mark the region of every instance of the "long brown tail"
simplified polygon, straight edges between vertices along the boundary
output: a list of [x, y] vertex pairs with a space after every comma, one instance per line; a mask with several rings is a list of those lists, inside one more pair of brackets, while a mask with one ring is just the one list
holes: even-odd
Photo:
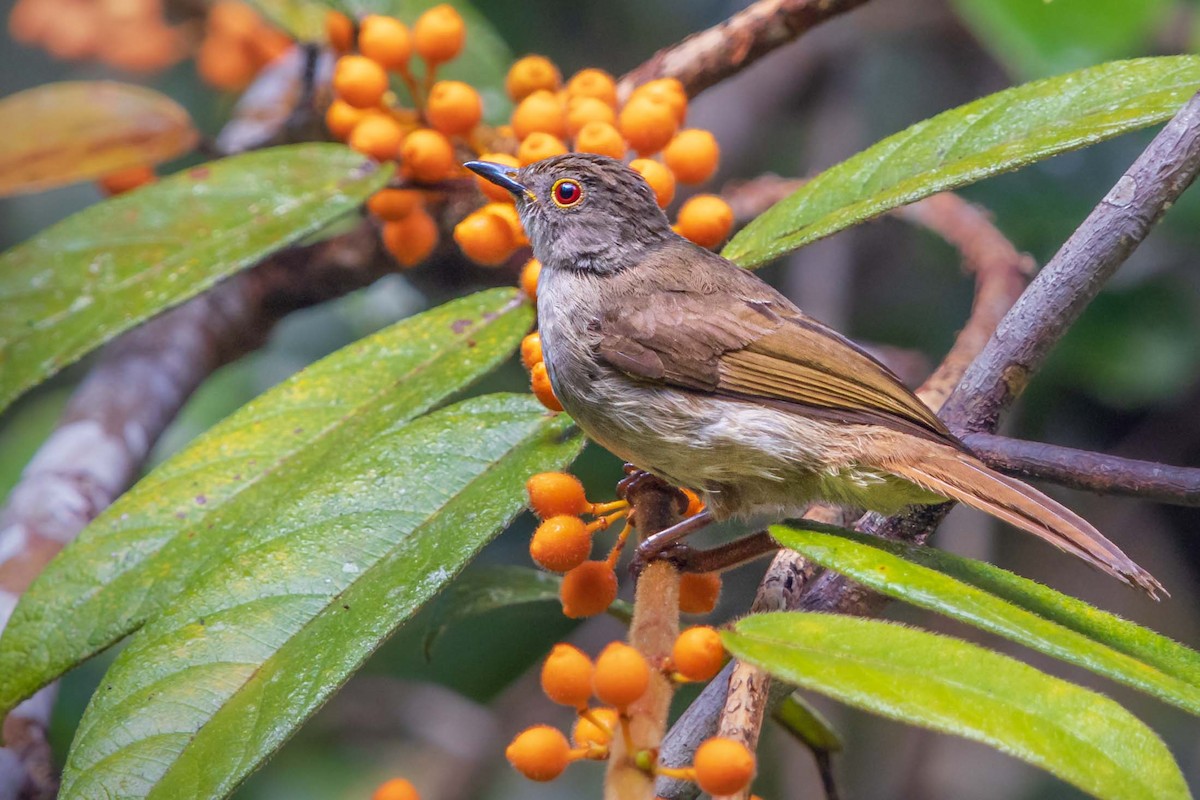
[[1157, 580], [1134, 562], [1083, 518], [1023, 482], [993, 471], [972, 455], [949, 446], [930, 443], [920, 457], [886, 464], [889, 471], [925, 489], [974, 507], [1035, 535], [1130, 585], [1139, 587], [1155, 599], [1167, 592]]

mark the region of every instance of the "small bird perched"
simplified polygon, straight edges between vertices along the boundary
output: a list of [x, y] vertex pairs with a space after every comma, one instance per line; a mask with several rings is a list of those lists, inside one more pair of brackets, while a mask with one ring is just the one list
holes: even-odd
[[1162, 586], [1085, 520], [1026, 484], [991, 470], [972, 454], [892, 372], [846, 338], [803, 314], [792, 302], [751, 273], [674, 233], [651, 188], [638, 173], [609, 157], [572, 153], [540, 161], [519, 169], [489, 162], [469, 162], [467, 168], [511, 192], [536, 257], [541, 263], [537, 307], [544, 359], [555, 395], [587, 435], [618, 456], [673, 483], [700, 492], [712, 518], [797, 515], [814, 499], [891, 514], [909, 505], [961, 501], [1033, 534], [1155, 597]]

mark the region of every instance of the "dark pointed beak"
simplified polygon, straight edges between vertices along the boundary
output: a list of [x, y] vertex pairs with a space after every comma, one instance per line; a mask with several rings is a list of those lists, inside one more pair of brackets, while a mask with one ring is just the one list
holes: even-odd
[[471, 161], [465, 163], [464, 166], [483, 178], [507, 190], [515, 196], [529, 195], [528, 189], [515, 179], [516, 171], [513, 167], [488, 161]]

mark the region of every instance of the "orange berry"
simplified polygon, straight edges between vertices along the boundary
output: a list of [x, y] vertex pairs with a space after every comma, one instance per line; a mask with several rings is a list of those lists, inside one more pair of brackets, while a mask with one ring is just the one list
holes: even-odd
[[650, 81], [636, 88], [630, 98], [631, 102], [635, 98], [644, 98], [664, 103], [670, 107], [678, 125], [682, 125], [686, 116], [688, 100], [683, 84], [675, 78], [663, 78]]
[[487, 266], [496, 266], [507, 260], [515, 250], [516, 244], [510, 227], [505, 221], [496, 215], [479, 210], [469, 215], [455, 226], [453, 236], [463, 253], [474, 262]]
[[439, 81], [431, 88], [427, 101], [425, 113], [430, 125], [448, 135], [464, 135], [472, 130], [481, 120], [483, 111], [481, 99], [477, 91], [468, 84], [458, 81]]
[[607, 746], [612, 739], [613, 734], [619, 723], [619, 714], [615, 709], [603, 707], [589, 709], [590, 716], [605, 725], [607, 729], [600, 727], [591, 719], [580, 715], [573, 728], [571, 740], [576, 747], [589, 747], [590, 745]]
[[[520, 347], [521, 360], [526, 369], [530, 370], [534, 365], [543, 361], [543, 355], [540, 337], [540, 333], [535, 331], [525, 336], [522, 341]], [[532, 498], [533, 490], [530, 483], [526, 484]]]
[[685, 517], [693, 516], [701, 512], [705, 509], [705, 505], [696, 492], [690, 489], [684, 488], [681, 490], [687, 499], [687, 506], [683, 515]]
[[[186, 45], [179, 29], [169, 27], [160, 21], [153, 23], [134, 23], [135, 28], [127, 28], [119, 33], [113, 31], [102, 37], [98, 43], [98, 58], [117, 68], [138, 72], [151, 72], [158, 71], [177, 61], [185, 55]], [[247, 85], [253, 78], [254, 66], [252, 62], [249, 68], [250, 74], [238, 88]]]
[[646, 660], [638, 650], [622, 642], [612, 642], [603, 649], [596, 660], [593, 676], [593, 689], [595, 694], [602, 702], [620, 709], [627, 707], [645, 694], [649, 686], [650, 676], [650, 668]]
[[567, 105], [566, 123], [568, 135], [575, 138], [585, 126], [592, 122], [602, 122], [612, 126], [615, 122], [615, 113], [611, 107], [599, 99], [588, 97], [570, 98]]
[[371, 800], [420, 800], [420, 795], [412, 783], [402, 778], [396, 778], [381, 784], [372, 795]]
[[680, 612], [694, 614], [708, 614], [715, 608], [722, 586], [722, 580], [719, 573], [711, 572], [709, 573], [685, 573], [680, 578], [679, 596]]
[[222, 37], [208, 36], [202, 42], [196, 58], [197, 70], [202, 80], [217, 89], [232, 91], [243, 89], [250, 83], [255, 74], [255, 65], [252, 53], [241, 42]]
[[701, 194], [688, 199], [680, 208], [677, 217], [680, 234], [686, 238], [706, 248], [713, 248], [725, 240], [732, 229], [734, 219], [731, 207], [720, 197], [709, 194]]
[[378, 161], [396, 159], [404, 139], [404, 133], [398, 122], [386, 112], [378, 111], [370, 111], [353, 127], [346, 143], [353, 149]]
[[720, 671], [725, 659], [725, 651], [719, 635], [716, 630], [708, 626], [696, 626], [687, 629], [679, 634], [674, 644], [671, 658], [675, 671], [690, 681], [708, 681]]
[[512, 234], [513, 243], [515, 247], [522, 247], [528, 245], [529, 241], [515, 206], [511, 203], [492, 202], [487, 204], [480, 209], [483, 213], [491, 214], [502, 220], [509, 228]]
[[[476, 184], [484, 195], [491, 201], [500, 202], [514, 203], [515, 199], [507, 190], [479, 176], [475, 176]], [[516, 157], [506, 153], [485, 153], [479, 157], [479, 160], [502, 164], [517, 169], [520, 165]]]
[[360, 55], [346, 55], [339, 58], [335, 66], [332, 82], [336, 94], [351, 105], [360, 108], [370, 108], [378, 106], [389, 87], [388, 77], [383, 67], [375, 61]]
[[325, 15], [325, 29], [327, 38], [332, 49], [339, 54], [348, 52], [354, 47], [354, 23], [348, 16], [339, 12], [330, 10]]
[[575, 148], [578, 152], [593, 153], [608, 156], [618, 160], [623, 158], [627, 148], [625, 140], [612, 124], [601, 121], [593, 121], [587, 123], [577, 134], [575, 142]]
[[560, 643], [555, 645], [543, 665], [541, 676], [541, 684], [543, 691], [549, 699], [556, 703], [578, 709], [586, 707], [591, 696], [591, 685], [593, 666], [590, 658], [580, 650], [568, 644]]
[[590, 97], [598, 99], [611, 107], [615, 107], [617, 100], [615, 80], [605, 71], [594, 68], [587, 68], [578, 72], [568, 81], [567, 88], [568, 95], [574, 97]]
[[675, 195], [676, 183], [674, 174], [661, 163], [650, 159], [635, 159], [629, 163], [630, 168], [642, 175], [654, 192], [659, 206], [663, 208], [670, 204]]
[[714, 137], [709, 131], [697, 129], [689, 129], [680, 132], [669, 142], [663, 152], [663, 158], [666, 164], [680, 181], [691, 184], [700, 183], [708, 179], [716, 170], [719, 160], [719, 148]]
[[559, 70], [548, 58], [538, 55], [528, 55], [514, 62], [507, 73], [505, 84], [507, 92], [514, 102], [519, 102], [534, 92], [541, 90], [555, 91], [559, 88], [562, 79]]
[[260, 66], [269, 64], [286, 53], [295, 45], [295, 41], [286, 33], [277, 29], [263, 26], [250, 41], [252, 51]]
[[564, 615], [573, 619], [591, 617], [605, 612], [616, 598], [618, 591], [618, 581], [614, 568], [605, 560], [588, 560], [566, 573], [563, 577], [560, 587], [560, 598]]
[[374, 61], [387, 70], [398, 71], [406, 67], [412, 52], [412, 46], [409, 31], [404, 23], [393, 17], [376, 14], [366, 16], [361, 22], [357, 41], [360, 54]]
[[432, 129], [418, 129], [407, 136], [401, 149], [401, 156], [405, 167], [418, 182], [427, 183], [434, 183], [449, 177], [456, 167], [457, 163], [454, 147], [445, 135]]
[[526, 137], [519, 146], [517, 157], [520, 165], [525, 166], [550, 157], [563, 154], [568, 151], [566, 145], [558, 138], [548, 133], [536, 132]]
[[152, 167], [145, 165], [126, 168], [104, 175], [98, 181], [101, 191], [108, 196], [115, 196], [132, 190], [144, 185], [155, 182], [157, 178]]
[[558, 97], [550, 91], [538, 90], [533, 92], [520, 101], [511, 115], [511, 122], [515, 136], [522, 140], [536, 132], [547, 133], [562, 139], [567, 133], [565, 108]]
[[556, 729], [546, 725], [539, 725], [527, 729], [516, 736], [506, 749], [505, 755], [514, 768], [530, 780], [545, 782], [553, 780], [563, 772], [571, 760], [570, 746], [564, 734]]
[[548, 570], [556, 572], [568, 572], [583, 563], [590, 553], [592, 533], [579, 517], [570, 515], [557, 515], [544, 520], [536, 529], [530, 543], [530, 555], [534, 562]]
[[326, 126], [332, 136], [340, 140], [346, 140], [353, 129], [369, 112], [363, 109], [355, 108], [341, 99], [334, 99], [327, 110], [325, 117]]
[[729, 795], [738, 793], [748, 786], [755, 774], [756, 764], [754, 755], [741, 743], [726, 738], [714, 737], [705, 741], [697, 748], [694, 759], [694, 766], [697, 782], [703, 790], [714, 796]]
[[[531, 509], [540, 517], [544, 519], [559, 515], [580, 515], [590, 510], [591, 506], [586, 497], [584, 488], [581, 482], [576, 476], [562, 472], [537, 473], [528, 479], [526, 487]], [[540, 355], [540, 339], [537, 346]], [[533, 364], [541, 361], [540, 357]], [[539, 336], [535, 333], [530, 336]], [[524, 358], [524, 345], [522, 347]]]
[[369, 198], [366, 205], [369, 211], [378, 218], [385, 221], [398, 221], [424, 206], [424, 195], [418, 190], [381, 189]]
[[658, 152], [672, 139], [676, 132], [678, 123], [673, 111], [667, 103], [644, 96], [635, 96], [622, 108], [618, 118], [618, 128], [633, 149], [643, 157]]
[[401, 266], [407, 268], [412, 267], [423, 261], [431, 254], [437, 243], [439, 234], [436, 222], [424, 209], [417, 209], [399, 220], [386, 222], [382, 228], [382, 238], [385, 248]]
[[535, 258], [531, 258], [524, 266], [521, 271], [519, 278], [519, 286], [529, 299], [535, 303], [537, 299], [537, 290], [541, 267], [541, 263]]
[[531, 390], [538, 400], [549, 410], [555, 412], [563, 412], [563, 407], [556, 396], [550, 382], [547, 369], [544, 362], [539, 362], [530, 370], [531, 382]]
[[452, 60], [461, 52], [465, 39], [465, 23], [457, 11], [449, 4], [441, 4], [427, 10], [420, 15], [413, 27], [413, 45], [418, 54], [429, 64], [438, 64]]
[[263, 25], [262, 20], [255, 10], [245, 3], [234, 0], [220, 0], [210, 7], [206, 21], [206, 27], [209, 32], [226, 38], [247, 41], [255, 36]]
[[100, 43], [99, 26], [101, 21], [97, 7], [90, 3], [80, 2], [76, 0], [61, 0], [55, 4], [55, 23], [44, 30], [43, 37], [43, 45], [53, 57], [63, 60], [77, 60], [92, 57]]

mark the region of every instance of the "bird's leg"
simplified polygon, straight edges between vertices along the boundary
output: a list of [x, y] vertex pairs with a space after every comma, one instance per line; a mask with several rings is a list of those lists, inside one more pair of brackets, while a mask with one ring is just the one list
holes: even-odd
[[711, 512], [706, 509], [694, 515], [683, 519], [675, 524], [652, 535], [639, 543], [637, 554], [643, 561], [648, 562], [658, 557], [685, 537], [707, 526], [714, 521]]
[[766, 531], [759, 531], [718, 546], [704, 550], [684, 546], [683, 558], [675, 558], [673, 553], [671, 558], [683, 572], [700, 573], [722, 571], [738, 567], [779, 550], [780, 544]]

